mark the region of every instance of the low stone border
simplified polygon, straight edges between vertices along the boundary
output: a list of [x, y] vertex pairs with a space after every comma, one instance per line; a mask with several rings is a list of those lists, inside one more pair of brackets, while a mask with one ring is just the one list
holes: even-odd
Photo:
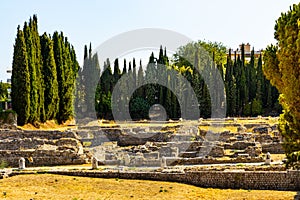
[[[165, 181], [183, 183], [189, 184], [201, 187], [210, 188], [233, 189], [248, 189], [271, 190], [294, 191], [300, 191], [300, 171], [290, 170], [292, 171], [207, 171], [187, 172], [183, 173], [177, 172], [173, 173], [153, 172], [106, 172], [95, 170], [75, 170], [71, 171], [63, 170], [58, 170], [54, 171], [48, 170], [50, 171], [42, 171], [36, 173], [46, 173], [62, 175], [77, 176], [87, 177], [104, 178], [134, 179], [143, 180]], [[22, 174], [22, 171], [13, 171], [11, 176], [15, 175]], [[24, 174], [29, 173], [24, 170]]]

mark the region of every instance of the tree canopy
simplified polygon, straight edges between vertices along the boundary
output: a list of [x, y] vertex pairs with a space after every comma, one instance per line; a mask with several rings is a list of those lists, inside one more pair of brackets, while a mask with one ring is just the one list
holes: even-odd
[[282, 13], [276, 22], [274, 36], [277, 41], [277, 45], [271, 45], [267, 47], [264, 56], [264, 72], [266, 76], [279, 91], [281, 93], [280, 98], [280, 102], [285, 112], [280, 117], [280, 130], [285, 140], [284, 147], [288, 160], [287, 165], [297, 168], [300, 168], [300, 97], [300, 42], [300, 4], [294, 4], [287, 13]]

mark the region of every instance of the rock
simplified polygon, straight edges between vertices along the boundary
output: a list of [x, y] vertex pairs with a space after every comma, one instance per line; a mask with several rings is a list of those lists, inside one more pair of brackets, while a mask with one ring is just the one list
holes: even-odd
[[273, 143], [262, 143], [262, 152], [265, 153], [269, 152], [275, 154], [281, 154], [285, 153], [283, 147], [282, 148], [282, 143], [275, 143], [271, 142]]
[[248, 129], [244, 126], [242, 125], [238, 127], [237, 130], [239, 133], [243, 133]]
[[255, 142], [240, 141], [238, 141], [234, 143], [233, 142], [232, 147], [233, 149], [242, 150], [246, 149], [248, 146], [254, 146], [256, 145]]
[[245, 149], [245, 153], [249, 154], [249, 156], [253, 157], [257, 157], [262, 153], [262, 149], [261, 146], [249, 146]]
[[269, 133], [270, 129], [268, 126], [259, 126], [261, 127], [257, 127], [253, 128], [253, 131], [254, 133], [267, 134]]

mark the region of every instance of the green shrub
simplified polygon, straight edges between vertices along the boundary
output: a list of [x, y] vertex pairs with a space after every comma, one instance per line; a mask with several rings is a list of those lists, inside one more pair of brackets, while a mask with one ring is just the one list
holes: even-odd
[[8, 167], [8, 163], [7, 162], [2, 160], [0, 163], [0, 169], [3, 169]]

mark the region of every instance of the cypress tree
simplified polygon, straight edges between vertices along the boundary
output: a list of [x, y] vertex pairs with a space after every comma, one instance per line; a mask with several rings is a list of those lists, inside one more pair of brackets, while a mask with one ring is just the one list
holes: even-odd
[[61, 33], [55, 32], [53, 36], [54, 48], [54, 55], [55, 61], [57, 68], [57, 76], [59, 92], [59, 113], [57, 117], [58, 123], [62, 123], [70, 119], [74, 116], [74, 100], [75, 86], [76, 74], [77, 76], [79, 66], [76, 60], [76, 55], [73, 47], [71, 46], [66, 37], [64, 37], [62, 31]]
[[40, 40], [41, 44], [41, 49], [43, 61], [43, 67], [42, 71], [44, 79], [44, 100], [45, 116], [45, 120], [48, 120], [55, 119], [59, 109], [59, 102], [58, 89], [57, 74], [55, 61], [54, 57], [53, 46], [53, 41], [48, 37], [46, 33], [45, 33], [41, 36]]
[[231, 48], [229, 51], [229, 56], [228, 54], [227, 60], [225, 76], [225, 85], [226, 91], [227, 109], [227, 115], [230, 116], [235, 116], [236, 110], [236, 103], [235, 99], [236, 95], [235, 83], [234, 80], [233, 69], [231, 57]]
[[123, 70], [122, 71], [122, 75], [126, 74], [127, 72], [127, 68], [126, 64], [127, 66], [126, 59], [124, 59]]
[[88, 51], [87, 53], [88, 49], [87, 51], [87, 45], [85, 45], [84, 48], [84, 63], [85, 61], [88, 57]]
[[114, 70], [113, 74], [114, 80], [114, 87], [115, 85], [118, 81], [121, 76], [121, 74], [119, 66], [118, 58], [116, 58], [114, 62]]
[[95, 109], [95, 96], [96, 88], [100, 78], [100, 67], [98, 58], [97, 54], [93, 55], [92, 54], [91, 44], [90, 42], [89, 53], [87, 56], [87, 47], [85, 44], [85, 49], [84, 51], [86, 55], [85, 56], [84, 64], [82, 72], [83, 76], [83, 80], [85, 101], [86, 112], [87, 116], [85, 117], [94, 117]]
[[264, 84], [265, 86], [264, 80], [265, 78], [263, 74], [262, 63], [262, 55], [260, 55], [258, 59], [257, 69], [257, 73], [256, 88], [256, 99], [262, 103], [263, 92], [264, 90]]
[[12, 72], [12, 90], [11, 95], [13, 108], [16, 112], [18, 116], [18, 125], [22, 125], [27, 124], [30, 116], [30, 75], [29, 71], [27, 53], [26, 49], [26, 45], [23, 31], [21, 31], [19, 25], [17, 31], [17, 36], [15, 41], [13, 57]]
[[137, 92], [137, 96], [144, 98], [145, 98], [144, 93], [144, 87], [140, 87], [144, 84], [144, 74], [142, 66], [142, 62], [140, 59], [140, 65], [138, 70], [137, 83], [138, 90]]
[[42, 72], [43, 63], [42, 61], [41, 48], [40, 37], [38, 31], [38, 25], [37, 16], [33, 14], [32, 23], [28, 25], [31, 27], [32, 36], [33, 40], [33, 44], [35, 49], [35, 58], [36, 78], [37, 83], [38, 103], [38, 111], [37, 115], [39, 120], [43, 122], [45, 122], [45, 118], [44, 99], [44, 78]]
[[247, 66], [248, 70], [248, 74], [249, 78], [248, 79], [249, 84], [248, 82], [249, 86], [248, 84], [249, 92], [249, 102], [252, 102], [256, 95], [256, 75], [255, 62], [254, 51], [254, 47], [251, 52], [251, 57], [249, 65]]
[[137, 80], [136, 63], [135, 58], [133, 58], [133, 64], [132, 68], [133, 66], [132, 71], [133, 83], [133, 87], [136, 88]]
[[159, 53], [159, 57], [157, 61], [158, 64], [164, 65], [165, 64], [164, 53], [162, 45], [160, 47]]
[[99, 101], [97, 108], [97, 115], [98, 117], [104, 119], [102, 118], [108, 119], [112, 117], [111, 108], [111, 96], [113, 88], [113, 76], [111, 68], [109, 59], [107, 59], [104, 63], [104, 70], [100, 78], [100, 80], [97, 86], [96, 93], [98, 99], [96, 100]]
[[32, 123], [39, 121], [39, 105], [38, 107], [39, 99], [38, 93], [39, 85], [38, 87], [39, 81], [38, 83], [36, 71], [37, 69], [35, 63], [36, 65], [36, 56], [33, 39], [32, 32], [30, 26], [27, 25], [26, 21], [23, 28], [26, 45], [28, 63], [28, 67], [30, 74], [30, 113], [29, 122]]
[[248, 94], [247, 79], [245, 69], [245, 57], [244, 44], [242, 44], [241, 50], [241, 54], [240, 71], [240, 93], [241, 103], [240, 101], [241, 110], [243, 111], [246, 104], [248, 104]]
[[[146, 69], [145, 74], [145, 80], [154, 83], [152, 82], [156, 82], [157, 75], [157, 71], [154, 54], [152, 51], [150, 58], [149, 56], [149, 62]], [[148, 103], [150, 106], [156, 103], [157, 99], [157, 89], [158, 89], [156, 84], [147, 84], [146, 88], [145, 89], [145, 93], [146, 99]]]

